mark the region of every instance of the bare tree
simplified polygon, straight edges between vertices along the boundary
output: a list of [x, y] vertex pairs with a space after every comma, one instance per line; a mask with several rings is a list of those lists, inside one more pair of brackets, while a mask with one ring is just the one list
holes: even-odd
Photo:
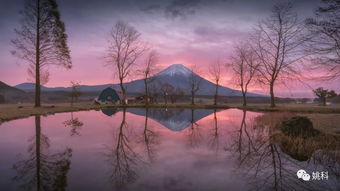
[[151, 97], [149, 91], [149, 84], [156, 78], [152, 77], [151, 79], [151, 76], [155, 73], [156, 69], [157, 59], [157, 54], [155, 51], [151, 51], [148, 56], [146, 60], [142, 70], [141, 69], [142, 76], [143, 74], [143, 78], [145, 89], [145, 104], [148, 105], [149, 103], [149, 98]]
[[77, 102], [79, 97], [83, 94], [82, 93], [78, 88], [80, 84], [81, 83], [77, 82], [71, 81], [71, 87], [72, 89], [70, 93], [71, 101], [71, 105], [72, 107], [75, 100]]
[[158, 88], [162, 86], [161, 82], [156, 79], [158, 78], [156, 78], [150, 83], [149, 87], [150, 101], [153, 103], [158, 103], [158, 99], [161, 95], [162, 92]]
[[287, 80], [297, 78], [300, 74], [298, 64], [303, 57], [302, 50], [302, 45], [305, 39], [301, 38], [303, 27], [303, 23], [299, 21], [296, 14], [292, 10], [292, 5], [289, 3], [279, 3], [273, 7], [271, 15], [265, 20], [260, 22], [254, 32], [253, 41], [254, 39], [254, 49], [260, 64], [258, 68], [258, 71], [261, 77], [259, 82], [269, 86], [269, 88], [271, 99], [271, 107], [275, 107], [275, 101], [274, 88], [278, 80], [284, 83], [283, 79]]
[[259, 66], [257, 61], [256, 60], [256, 56], [254, 52], [249, 44], [245, 42], [241, 42], [235, 45], [233, 54], [231, 58], [231, 63], [227, 65], [227, 68], [231, 67], [233, 74], [233, 79], [237, 86], [240, 87], [242, 93], [243, 99], [243, 106], [247, 106], [247, 101], [246, 97], [248, 90], [248, 86], [252, 83], [255, 76], [257, 72], [257, 70]]
[[168, 83], [164, 83], [163, 85], [162, 83], [162, 86], [160, 90], [162, 93], [164, 98], [165, 104], [167, 104], [169, 96], [173, 94], [175, 90], [175, 89], [172, 85]]
[[196, 75], [197, 70], [197, 66], [195, 65], [191, 68], [191, 72], [189, 77], [189, 81], [188, 81], [190, 86], [191, 100], [191, 104], [194, 105], [195, 105], [195, 99], [196, 93], [199, 89], [200, 88], [201, 80], [200, 76]]
[[219, 84], [221, 76], [221, 65], [220, 60], [216, 60], [212, 65], [210, 65], [209, 71], [212, 79], [215, 83], [216, 84], [215, 88], [214, 99], [214, 105], [217, 105], [218, 96], [218, 92]]
[[118, 77], [120, 86], [123, 95], [123, 104], [125, 104], [126, 94], [126, 89], [124, 86], [124, 81], [130, 74], [134, 65], [136, 64], [136, 60], [142, 55], [146, 48], [140, 39], [140, 33], [133, 27], [121, 21], [120, 21], [110, 30], [108, 53], [108, 65], [113, 67]]
[[174, 88], [174, 89], [168, 92], [169, 94], [169, 98], [170, 96], [171, 103], [175, 103], [177, 101], [181, 98], [184, 97], [185, 94], [183, 89], [181, 88]]
[[305, 21], [309, 32], [308, 36], [310, 37], [306, 47], [308, 52], [312, 52], [314, 56], [313, 60], [313, 64], [319, 69], [326, 70], [328, 74], [325, 79], [331, 79], [335, 78], [340, 77], [340, 0], [322, 0], [323, 5], [318, 8], [315, 13], [315, 18], [309, 18]]
[[70, 69], [72, 66], [69, 48], [67, 44], [67, 36], [65, 33], [65, 25], [61, 20], [59, 11], [58, 10], [58, 6], [55, 0], [27, 0], [25, 3], [24, 8], [20, 13], [22, 18], [21, 21], [21, 27], [15, 30], [17, 37], [16, 39], [12, 40], [15, 50], [11, 51], [12, 54], [26, 61], [29, 65], [28, 71], [29, 75], [35, 78], [35, 107], [40, 107], [41, 103], [40, 97], [41, 91], [41, 82], [46, 83], [48, 79], [49, 74], [46, 68], [47, 65], [60, 65]]

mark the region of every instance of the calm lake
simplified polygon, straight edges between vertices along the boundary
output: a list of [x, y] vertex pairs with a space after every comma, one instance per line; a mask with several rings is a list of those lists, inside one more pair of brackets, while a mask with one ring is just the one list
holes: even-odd
[[[129, 108], [125, 110], [110, 109], [57, 114], [46, 116], [38, 116], [6, 122], [0, 125], [0, 190], [136, 190], [155, 191], [168, 190], [172, 191], [239, 190], [340, 190], [339, 142], [325, 135], [321, 135], [315, 138], [300, 138], [278, 135], [270, 126], [276, 115], [230, 109], [226, 110], [154, 109]], [[298, 178], [296, 172], [302, 168], [310, 175], [310, 180], [306, 181]]]

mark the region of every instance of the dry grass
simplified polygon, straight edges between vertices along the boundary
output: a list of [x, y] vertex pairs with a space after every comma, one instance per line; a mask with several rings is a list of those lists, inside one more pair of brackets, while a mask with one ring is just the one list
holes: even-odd
[[333, 134], [329, 130], [332, 124], [333, 126], [335, 122], [340, 122], [339, 114], [301, 114], [311, 119], [313, 123], [313, 127], [316, 129], [314, 134], [310, 134], [310, 129], [308, 134], [297, 136], [286, 134], [280, 130], [280, 124], [284, 121], [294, 116], [302, 115], [290, 112], [272, 112], [259, 116], [255, 118], [254, 122], [254, 128], [269, 128], [270, 141], [278, 145], [284, 153], [297, 160], [302, 161], [310, 160], [313, 155], [313, 160], [324, 162], [327, 162], [328, 165], [335, 166], [338, 162], [339, 157], [340, 141], [340, 136]]
[[339, 134], [340, 132], [340, 114], [333, 114], [335, 113], [329, 114], [313, 113], [311, 114], [298, 114], [300, 115], [308, 117], [313, 122], [314, 128], [321, 130], [328, 133], [335, 133]]
[[[41, 108], [36, 108], [31, 104], [0, 104], [0, 122], [7, 121], [20, 118], [23, 118], [35, 115], [45, 115], [64, 112], [81, 111], [86, 110], [90, 110], [106, 108], [121, 108], [125, 107], [130, 108], [134, 108], [132, 107], [139, 108], [146, 106], [141, 104], [121, 105], [109, 105], [111, 104], [103, 105], [95, 105], [91, 103], [80, 103], [74, 104], [72, 108], [69, 103], [62, 103], [60, 104], [44, 104]], [[147, 107], [154, 108], [182, 108], [205, 109], [225, 109], [230, 108], [225, 105], [221, 106], [205, 105], [195, 105], [193, 106], [189, 104], [167, 104], [169, 105], [161, 104], [154, 104]]]
[[[331, 157], [332, 161], [336, 161], [339, 156], [339, 152], [337, 152], [340, 148], [340, 137], [329, 134], [322, 133], [316, 136], [307, 138], [287, 136], [282, 134], [277, 134], [273, 137], [272, 141], [278, 144], [283, 151], [287, 154], [296, 159], [304, 161], [310, 159], [313, 154], [316, 150], [321, 150], [325, 154]], [[335, 155], [335, 157], [331, 156]]]
[[21, 118], [28, 117], [34, 115], [45, 115], [64, 112], [78, 111], [85, 110], [97, 109], [101, 108], [97, 105], [83, 104], [76, 104], [72, 107], [68, 104], [46, 104], [39, 108], [34, 108], [32, 104], [19, 104], [21, 105], [15, 104], [0, 104], [0, 121], [6, 121]]
[[268, 127], [272, 127], [270, 128], [273, 132], [279, 124], [280, 125], [282, 121], [286, 120], [294, 116], [305, 116], [309, 118], [312, 122], [315, 129], [329, 134], [339, 134], [340, 132], [340, 114], [328, 113], [330, 114], [320, 113], [304, 113], [284, 112], [270, 112], [256, 118], [255, 121], [256, 124], [264, 125]]
[[[333, 107], [327, 106], [326, 107], [313, 105], [291, 104], [285, 104], [279, 105], [275, 108], [272, 108], [267, 105], [261, 104], [252, 104], [246, 107], [243, 107], [239, 104], [227, 104], [229, 105], [221, 104], [216, 106], [212, 105], [197, 104], [193, 106], [194, 105], [183, 103], [176, 104], [152, 104], [147, 107], [154, 108], [177, 108], [200, 109], [224, 109], [233, 108], [244, 109], [252, 111], [269, 112], [277, 111], [284, 112], [288, 112], [303, 113], [307, 114], [312, 113], [329, 113], [326, 115], [310, 115], [311, 119], [315, 121], [315, 124], [320, 124], [316, 126], [323, 126], [323, 123], [333, 123], [329, 121], [337, 121], [333, 124], [340, 124], [335, 118], [340, 118], [340, 106]], [[125, 106], [121, 105], [95, 105], [91, 103], [78, 103], [71, 107], [69, 103], [61, 103], [59, 104], [46, 104], [39, 108], [34, 108], [32, 104], [0, 104], [0, 121], [6, 121], [21, 118], [28, 117], [34, 115], [46, 115], [56, 113], [77, 111], [98, 109], [105, 108], [109, 108], [116, 107], [114, 108], [129, 107], [145, 107], [145, 105], [139, 104], [134, 104]], [[318, 121], [319, 119], [323, 119], [322, 122]]]
[[244, 107], [240, 105], [234, 104], [230, 104], [230, 107], [236, 108], [249, 110], [252, 111], [258, 111], [271, 112], [275, 111], [286, 112], [307, 113], [340, 113], [340, 105], [336, 106], [321, 106], [309, 104], [278, 104], [276, 107], [272, 108], [268, 105], [262, 104], [249, 104], [248, 106]]

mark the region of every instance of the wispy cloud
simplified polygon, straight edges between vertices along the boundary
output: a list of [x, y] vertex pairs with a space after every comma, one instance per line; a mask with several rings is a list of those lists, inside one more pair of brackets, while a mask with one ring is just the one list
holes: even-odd
[[165, 12], [166, 16], [170, 18], [185, 17], [186, 15], [190, 15], [195, 14], [196, 9], [199, 5], [201, 1], [202, 0], [173, 0], [170, 5], [169, 5], [165, 8]]
[[161, 9], [161, 5], [159, 4], [150, 4], [152, 5], [148, 5], [140, 8], [140, 10], [146, 13], [153, 13]]

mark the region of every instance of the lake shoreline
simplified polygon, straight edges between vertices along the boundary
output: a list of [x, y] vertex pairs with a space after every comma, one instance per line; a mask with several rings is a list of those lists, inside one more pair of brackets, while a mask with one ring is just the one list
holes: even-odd
[[[60, 103], [56, 104], [45, 104], [39, 108], [34, 108], [32, 104], [0, 104], [0, 122], [10, 121], [16, 119], [24, 118], [36, 115], [51, 115], [57, 113], [72, 112], [103, 109], [112, 108], [146, 108], [144, 104], [115, 105], [108, 104], [106, 105], [98, 105], [87, 103], [77, 103], [72, 106], [68, 103]], [[192, 109], [217, 109], [215, 110], [224, 109], [238, 109], [257, 112], [283, 112], [306, 113], [316, 113], [329, 114], [340, 113], [340, 106], [333, 107], [327, 106], [322, 106], [302, 104], [280, 104], [276, 107], [272, 109], [269, 105], [261, 104], [249, 104], [249, 106], [244, 107], [240, 104], [224, 104], [214, 105], [198, 104], [194, 105], [188, 104], [181, 103], [177, 104], [151, 104], [147, 106], [147, 108], [169, 108]]]

